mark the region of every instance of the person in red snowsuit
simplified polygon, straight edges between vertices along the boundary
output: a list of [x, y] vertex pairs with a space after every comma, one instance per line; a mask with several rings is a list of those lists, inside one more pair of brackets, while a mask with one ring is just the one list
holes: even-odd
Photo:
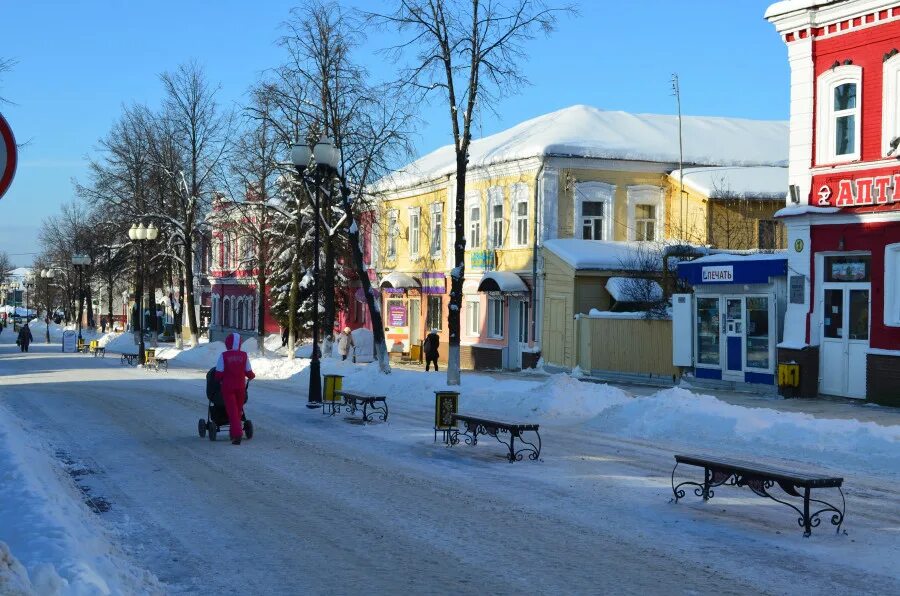
[[216, 366], [215, 378], [221, 383], [221, 393], [229, 420], [230, 434], [233, 444], [240, 444], [243, 433], [241, 418], [244, 404], [246, 400], [246, 380], [255, 378], [249, 359], [248, 354], [240, 350], [241, 341], [240, 334], [232, 333], [225, 339], [226, 351], [220, 354]]

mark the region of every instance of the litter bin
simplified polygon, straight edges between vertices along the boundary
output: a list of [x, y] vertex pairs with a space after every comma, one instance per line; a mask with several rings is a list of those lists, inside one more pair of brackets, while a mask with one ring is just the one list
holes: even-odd
[[330, 414], [334, 414], [339, 407], [343, 403], [343, 399], [334, 393], [342, 388], [342, 383], [343, 375], [329, 374], [322, 375], [324, 379], [323, 390], [323, 400], [322, 404], [323, 414], [326, 414], [326, 406], [328, 406]]
[[449, 443], [451, 433], [458, 430], [457, 426], [452, 418], [452, 414], [458, 413], [459, 392], [446, 391], [435, 391], [434, 443], [436, 440], [437, 432], [443, 432], [444, 443]]
[[781, 395], [788, 397], [797, 397], [799, 393], [800, 377], [800, 365], [793, 361], [788, 362], [783, 362], [778, 364], [778, 383]]

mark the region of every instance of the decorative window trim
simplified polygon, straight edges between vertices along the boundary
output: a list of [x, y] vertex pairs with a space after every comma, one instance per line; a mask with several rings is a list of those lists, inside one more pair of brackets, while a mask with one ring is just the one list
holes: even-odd
[[385, 257], [390, 260], [396, 259], [398, 250], [398, 242], [399, 210], [395, 209], [387, 211], [387, 222], [388, 224]]
[[[487, 299], [487, 334], [490, 339], [504, 339], [506, 328], [505, 322], [506, 316], [505, 307], [505, 300], [502, 298], [494, 298], [492, 297]], [[497, 317], [496, 308], [499, 303], [499, 333], [496, 332], [497, 322]]]
[[[415, 260], [419, 258], [421, 247], [421, 207], [410, 207], [408, 210], [408, 237], [407, 241], [410, 260]], [[414, 230], [413, 223], [414, 217], [416, 223]]]
[[896, 157], [900, 154], [900, 148], [892, 150], [890, 145], [892, 139], [900, 135], [900, 87], [900, 54], [896, 54], [884, 62], [883, 67], [882, 118], [882, 155]]
[[896, 327], [900, 327], [900, 243], [887, 244], [885, 248], [884, 273], [884, 322], [885, 326]]
[[[440, 258], [443, 250], [444, 238], [443, 203], [439, 202], [431, 203], [430, 210], [430, 217], [429, 226], [430, 230], [429, 239], [429, 251], [432, 257], [436, 258]], [[435, 215], [439, 215], [441, 219], [441, 224], [438, 233], [438, 241], [436, 247], [434, 242], [435, 220]]]
[[502, 213], [499, 219], [500, 223], [500, 239], [496, 238], [494, 231], [496, 219], [494, 216], [494, 208], [499, 205], [502, 212], [504, 205], [503, 187], [495, 186], [488, 188], [487, 211], [487, 243], [489, 249], [495, 249], [502, 248], [505, 243], [503, 225], [506, 219]]
[[[828, 70], [821, 74], [817, 79], [816, 98], [816, 165], [820, 165], [858, 161], [861, 154], [861, 128], [863, 97], [862, 74], [862, 67], [854, 65], [841, 65]], [[833, 98], [835, 87], [846, 83], [852, 83], [856, 85], [856, 109], [854, 124], [855, 145], [853, 154], [837, 155], [835, 151], [835, 136]]]
[[[467, 250], [480, 250], [484, 238], [482, 224], [485, 218], [483, 216], [484, 207], [481, 199], [481, 195], [480, 191], [468, 191], [465, 197], [465, 206], [466, 226], [464, 231], [466, 235], [467, 246]], [[471, 218], [471, 212], [472, 208], [477, 206], [479, 209], [479, 217], [477, 221], [479, 229], [479, 236], [477, 246], [472, 241], [472, 227], [475, 222]]]
[[[480, 310], [481, 302], [479, 297], [466, 296], [465, 299], [466, 312], [465, 321], [465, 331], [467, 336], [472, 337], [480, 337], [481, 333], [481, 323], [482, 319]], [[471, 327], [469, 314], [473, 304], [477, 306], [477, 319], [475, 322], [478, 328], [477, 331], [473, 331]]]
[[[514, 225], [510, 233], [511, 237], [511, 246], [520, 248], [528, 246], [528, 234], [530, 226], [528, 221], [529, 217], [529, 188], [527, 184], [523, 183], [517, 183], [511, 187], [511, 206], [510, 219]], [[518, 236], [519, 221], [524, 219], [526, 228], [525, 241], [520, 243]], [[519, 216], [518, 208], [523, 202], [526, 206], [526, 213], [524, 217]]]
[[601, 182], [592, 181], [588, 182], [576, 182], [574, 186], [574, 201], [573, 238], [582, 238], [582, 204], [586, 201], [596, 201], [605, 203], [603, 220], [603, 240], [613, 240], [613, 214], [616, 186]]
[[636, 185], [627, 187], [627, 209], [628, 215], [627, 238], [630, 242], [636, 239], [636, 205], [649, 205], [655, 207], [655, 220], [654, 241], [658, 241], [663, 237], [664, 213], [664, 192], [662, 188], [651, 185]]

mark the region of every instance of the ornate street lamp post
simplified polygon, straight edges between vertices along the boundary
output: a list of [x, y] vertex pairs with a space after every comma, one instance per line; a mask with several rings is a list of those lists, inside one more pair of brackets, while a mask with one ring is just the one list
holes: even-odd
[[158, 234], [158, 230], [152, 222], [147, 228], [141, 223], [132, 225], [128, 233], [129, 237], [132, 241], [136, 242], [139, 248], [138, 259], [138, 272], [135, 296], [135, 308], [136, 312], [134, 324], [139, 338], [139, 345], [138, 360], [142, 366], [145, 362], [145, 347], [143, 331], [143, 308], [142, 304], [143, 294], [144, 260], [144, 250], [145, 242], [155, 240]]
[[54, 271], [51, 269], [44, 269], [40, 271], [40, 277], [46, 280], [46, 307], [47, 311], [45, 315], [46, 343], [50, 344], [50, 337], [49, 326], [51, 318], [50, 316], [51, 310], [51, 286], [54, 275]]
[[[320, 265], [320, 238], [319, 231], [322, 184], [330, 181], [336, 173], [339, 160], [339, 152], [328, 137], [323, 137], [311, 148], [305, 144], [299, 143], [292, 146], [291, 157], [301, 183], [311, 183], [314, 190], [314, 254], [313, 277], [313, 318], [312, 322], [313, 344], [307, 407], [316, 408], [321, 406], [322, 397], [321, 386], [318, 319], [319, 313]], [[327, 183], [326, 187], [330, 193], [331, 185]], [[314, 162], [310, 168], [311, 157]], [[295, 313], [289, 313], [293, 317]]]
[[83, 268], [91, 264], [91, 260], [89, 256], [85, 255], [73, 255], [71, 261], [73, 265], [78, 270], [79, 276], [78, 280], [79, 296], [79, 304], [78, 319], [77, 323], [78, 327], [78, 337], [79, 343], [81, 343], [82, 337], [82, 315], [84, 308], [83, 271]]

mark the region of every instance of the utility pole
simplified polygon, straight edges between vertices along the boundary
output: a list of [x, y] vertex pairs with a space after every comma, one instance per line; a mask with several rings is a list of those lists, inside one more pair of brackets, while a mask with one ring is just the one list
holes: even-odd
[[681, 218], [680, 216], [681, 239], [687, 242], [686, 231], [686, 223], [685, 194], [683, 184], [683, 146], [682, 123], [679, 76], [673, 72], [671, 81], [673, 94], [676, 99], [678, 126], [679, 152], [679, 193]]

